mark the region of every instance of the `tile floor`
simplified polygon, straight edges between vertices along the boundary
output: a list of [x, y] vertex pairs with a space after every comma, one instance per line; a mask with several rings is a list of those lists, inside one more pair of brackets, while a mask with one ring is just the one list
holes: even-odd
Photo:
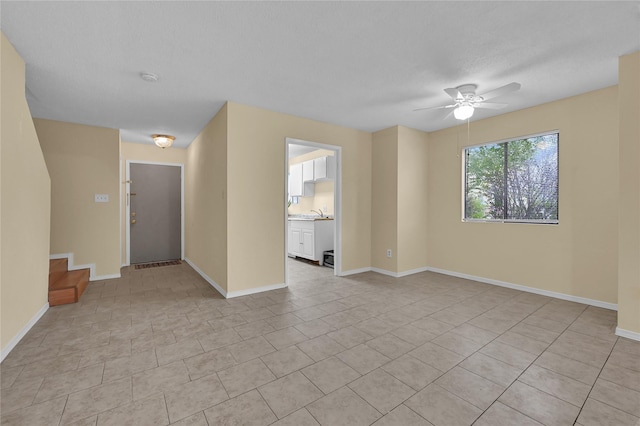
[[398, 280], [371, 272], [339, 279], [328, 269], [290, 260], [290, 288], [225, 301], [187, 265], [138, 270], [125, 268], [121, 279], [91, 283], [80, 303], [51, 308], [1, 364], [1, 425], [297, 425], [563, 425], [640, 425], [640, 343], [614, 336], [616, 312], [432, 273], [421, 273]]

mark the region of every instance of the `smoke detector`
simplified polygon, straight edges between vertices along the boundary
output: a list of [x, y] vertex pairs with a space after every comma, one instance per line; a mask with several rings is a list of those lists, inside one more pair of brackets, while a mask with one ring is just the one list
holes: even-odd
[[141, 72], [143, 73], [140, 73], [140, 77], [145, 81], [151, 83], [157, 82], [159, 77], [158, 76], [157, 74], [145, 72]]

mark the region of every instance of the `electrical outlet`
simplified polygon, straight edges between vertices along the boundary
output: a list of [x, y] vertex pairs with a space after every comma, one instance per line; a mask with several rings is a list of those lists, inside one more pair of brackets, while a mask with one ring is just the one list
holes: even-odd
[[392, 257], [392, 251], [391, 249], [387, 249], [386, 254], [387, 257], [390, 258]]
[[95, 194], [94, 199], [95, 202], [98, 203], [105, 203], [109, 202], [109, 195], [107, 194]]

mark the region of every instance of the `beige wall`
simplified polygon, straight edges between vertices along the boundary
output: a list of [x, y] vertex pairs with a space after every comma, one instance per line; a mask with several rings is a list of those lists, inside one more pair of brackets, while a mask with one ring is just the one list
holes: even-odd
[[424, 132], [406, 127], [398, 126], [398, 173], [397, 192], [398, 212], [397, 233], [398, 237], [397, 258], [397, 272], [405, 272], [424, 267], [427, 263], [428, 225], [428, 165], [428, 135]]
[[[35, 119], [34, 123], [51, 178], [51, 235], [50, 254], [74, 253], [74, 265], [95, 264], [95, 277], [112, 277], [120, 274], [120, 204], [119, 147], [119, 130], [113, 129], [41, 119]], [[108, 194], [109, 203], [94, 203], [94, 194]]]
[[[322, 210], [323, 214], [334, 215], [334, 187], [335, 181], [315, 182], [314, 195], [310, 197], [299, 197], [299, 203], [291, 205], [288, 209], [288, 214], [312, 214], [310, 210]], [[289, 159], [289, 165], [297, 164], [306, 161], [325, 156], [333, 156], [335, 151], [321, 149], [293, 158]]]
[[51, 182], [25, 97], [25, 63], [4, 35], [0, 33], [1, 40], [0, 53], [0, 120], [2, 124], [0, 134], [0, 307], [0, 346], [3, 358], [16, 342], [21, 333], [48, 303], [48, 286]]
[[122, 141], [120, 145], [121, 173], [120, 181], [122, 198], [121, 199], [121, 252], [122, 256], [121, 261], [122, 266], [126, 264], [126, 253], [127, 249], [126, 244], [126, 183], [126, 167], [127, 161], [136, 161], [186, 165], [187, 159], [187, 149], [174, 147], [163, 149], [151, 144], [130, 143]]
[[[375, 132], [372, 136], [372, 193], [371, 216], [372, 231], [371, 266], [390, 272], [398, 272], [398, 235], [397, 231], [398, 215], [398, 126]], [[386, 254], [387, 249], [392, 249], [392, 257], [388, 258]]]
[[618, 247], [619, 251], [618, 268], [619, 279], [618, 286], [618, 328], [640, 334], [640, 51], [633, 54], [621, 57], [619, 63], [619, 128], [620, 158], [619, 181], [620, 195], [619, 238]]
[[187, 163], [185, 171], [185, 257], [219, 285], [223, 290], [227, 292], [227, 258], [227, 243], [228, 235], [235, 239], [235, 235], [229, 232], [227, 226], [227, 123], [228, 107], [226, 104], [207, 125], [187, 149]]
[[334, 215], [335, 210], [334, 205], [334, 181], [325, 181], [321, 182], [315, 182], [314, 195], [309, 197], [299, 197], [299, 204], [292, 204], [288, 209], [288, 214], [314, 214], [312, 210], [322, 210], [323, 214], [328, 215]]
[[[372, 188], [372, 266], [388, 272], [400, 274], [427, 266], [428, 202], [427, 182], [428, 134], [421, 131], [400, 126], [390, 128], [373, 133]], [[392, 258], [387, 257], [387, 249], [392, 249]]]
[[[230, 291], [239, 291], [261, 286], [282, 284], [284, 280], [285, 248], [284, 250], [286, 197], [285, 190], [285, 141], [287, 137], [342, 147], [342, 270], [346, 271], [371, 266], [371, 134], [361, 131], [229, 102], [228, 107], [228, 164], [232, 165], [228, 170], [228, 250], [229, 260], [228, 279]], [[251, 267], [247, 267], [247, 262], [251, 262]]]
[[[618, 169], [618, 87], [611, 87], [563, 100], [486, 119], [472, 122], [469, 129], [464, 125], [429, 134], [428, 165], [428, 262], [431, 267], [617, 304], [617, 261]], [[462, 147], [544, 132], [552, 130], [560, 130], [559, 225], [484, 223], [462, 223]]]

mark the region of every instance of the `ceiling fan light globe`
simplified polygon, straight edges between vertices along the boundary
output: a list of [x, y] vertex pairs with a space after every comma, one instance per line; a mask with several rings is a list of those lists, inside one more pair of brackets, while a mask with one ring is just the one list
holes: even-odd
[[461, 120], [465, 120], [469, 118], [473, 115], [474, 111], [474, 107], [469, 105], [461, 105], [454, 110], [454, 115], [456, 119]]

